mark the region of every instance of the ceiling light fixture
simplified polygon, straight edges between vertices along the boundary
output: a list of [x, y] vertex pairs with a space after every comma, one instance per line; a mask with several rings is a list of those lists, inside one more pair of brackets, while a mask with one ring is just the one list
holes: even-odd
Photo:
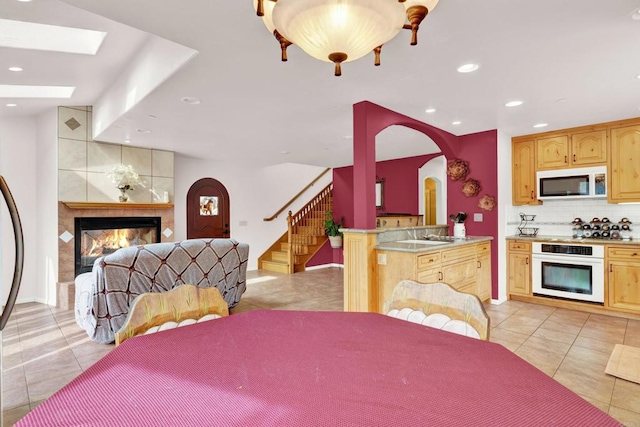
[[535, 128], [542, 128], [548, 126], [548, 124], [546, 123], [539, 123], [532, 126]]
[[149, 134], [153, 132], [149, 129], [145, 129], [139, 128], [135, 130], [140, 133]]
[[636, 9], [631, 15], [631, 18], [634, 20], [640, 20], [640, 9]]
[[429, 108], [424, 111], [429, 114], [436, 112], [435, 111], [437, 110], [434, 108]]
[[20, 67], [9, 67], [8, 70], [14, 72], [19, 72], [24, 70]]
[[341, 64], [359, 59], [371, 51], [375, 54], [375, 66], [380, 65], [380, 54], [383, 44], [391, 40], [404, 28], [412, 30], [411, 45], [417, 45], [417, 34], [421, 22], [435, 7], [440, 0], [254, 0], [255, 10], [266, 26], [281, 45], [281, 61], [287, 61], [287, 47], [293, 43], [311, 56], [319, 60], [334, 63], [335, 76], [341, 76]]
[[509, 107], [514, 107], [519, 106], [523, 104], [523, 101], [510, 101], [504, 104], [506, 105], [504, 106]]
[[461, 66], [457, 68], [457, 71], [461, 73], [470, 73], [475, 71], [479, 69], [479, 65], [474, 63], [469, 63]]
[[461, 121], [455, 120], [457, 121], [453, 121], [452, 124], [453, 125], [460, 125], [461, 123]]
[[18, 105], [14, 103], [8, 103], [7, 102], [6, 107], [15, 107]]
[[182, 100], [181, 101], [187, 104], [194, 105], [200, 104], [201, 102], [201, 100], [197, 98], [193, 97], [184, 97], [180, 99]]

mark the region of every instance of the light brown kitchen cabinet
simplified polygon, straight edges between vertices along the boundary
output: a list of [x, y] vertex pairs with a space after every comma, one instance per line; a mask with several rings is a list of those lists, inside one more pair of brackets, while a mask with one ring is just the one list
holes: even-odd
[[[445, 282], [460, 291], [478, 295], [478, 281], [483, 281], [482, 289], [488, 289], [488, 296], [480, 299], [490, 299], [491, 274], [490, 242], [481, 242], [476, 244], [471, 243], [451, 248], [418, 253], [383, 250], [377, 250], [378, 263], [377, 267], [378, 289], [377, 297], [379, 312], [383, 312], [383, 304], [391, 294], [396, 285], [402, 280], [415, 280], [422, 283]], [[482, 259], [482, 268], [478, 268], [480, 259]]]
[[607, 246], [607, 271], [608, 293], [608, 306], [611, 307], [640, 313], [640, 247], [633, 247]]
[[485, 242], [477, 245], [477, 268], [476, 293], [481, 300], [484, 301], [491, 299], [492, 288], [491, 265], [490, 259], [491, 246], [491, 242]]
[[608, 200], [610, 203], [633, 202], [640, 202], [640, 125], [633, 125], [621, 127], [611, 129], [610, 159], [608, 179]]
[[607, 132], [605, 128], [601, 130], [591, 131], [571, 134], [571, 141], [570, 164], [573, 167], [602, 166], [606, 165], [607, 159]]
[[569, 140], [567, 135], [557, 136], [536, 139], [536, 153], [537, 159], [536, 166], [536, 170], [560, 169], [569, 167]]
[[605, 129], [593, 131], [580, 132], [541, 138], [536, 139], [537, 170], [545, 170], [571, 168], [591, 166], [606, 165], [607, 155], [607, 149], [606, 140], [607, 134]]
[[535, 139], [527, 139], [523, 140], [512, 140], [512, 201], [513, 205], [535, 205], [539, 204], [536, 194], [536, 180], [535, 157]]
[[514, 294], [527, 296], [531, 296], [531, 243], [526, 241], [508, 241], [508, 252], [507, 256], [508, 260], [507, 270], [508, 276], [508, 283], [509, 295]]

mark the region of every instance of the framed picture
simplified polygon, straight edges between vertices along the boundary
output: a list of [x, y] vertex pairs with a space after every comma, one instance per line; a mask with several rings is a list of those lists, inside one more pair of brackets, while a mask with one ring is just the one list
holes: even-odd
[[200, 215], [205, 216], [209, 216], [218, 215], [218, 197], [214, 196], [200, 196]]

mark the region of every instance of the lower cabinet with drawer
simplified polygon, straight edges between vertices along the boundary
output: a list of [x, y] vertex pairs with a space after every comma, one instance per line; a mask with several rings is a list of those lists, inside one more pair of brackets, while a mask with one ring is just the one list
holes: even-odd
[[531, 242], [526, 241], [510, 240], [508, 243], [508, 262], [507, 266], [508, 282], [508, 288], [509, 296], [513, 294], [527, 296], [532, 295], [531, 286]]
[[[382, 312], [384, 303], [399, 282], [406, 279], [413, 280], [423, 283], [444, 282], [460, 291], [478, 295], [481, 300], [485, 301], [491, 298], [491, 241], [486, 241], [476, 244], [470, 244], [452, 248], [419, 253], [418, 254], [405, 252], [382, 250], [378, 250], [378, 304], [380, 312]], [[380, 263], [381, 256], [385, 264]]]
[[640, 313], [640, 247], [636, 246], [617, 246], [609, 245], [606, 247], [607, 267], [608, 299], [608, 306], [614, 308]]

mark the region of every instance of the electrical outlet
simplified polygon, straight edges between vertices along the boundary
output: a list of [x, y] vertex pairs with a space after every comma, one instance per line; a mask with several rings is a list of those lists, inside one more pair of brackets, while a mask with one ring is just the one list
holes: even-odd
[[474, 222], [483, 222], [483, 214], [481, 213], [474, 213]]
[[378, 265], [386, 265], [387, 263], [387, 259], [386, 254], [378, 254]]

